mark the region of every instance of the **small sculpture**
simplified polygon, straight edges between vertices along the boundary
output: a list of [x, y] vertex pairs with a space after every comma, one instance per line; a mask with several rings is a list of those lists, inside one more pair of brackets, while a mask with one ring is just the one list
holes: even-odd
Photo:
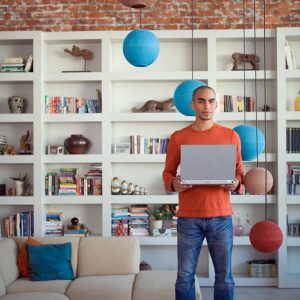
[[20, 154], [28, 154], [26, 153], [30, 152], [30, 146], [29, 142], [30, 134], [28, 129], [26, 134], [21, 136], [20, 143]]
[[118, 195], [120, 192], [120, 182], [118, 178], [119, 177], [115, 177], [112, 179], [111, 186], [111, 191], [112, 195]]
[[132, 107], [132, 112], [176, 112], [176, 108], [175, 110], [173, 98], [171, 98], [163, 101], [151, 100], [146, 101], [144, 105], [142, 107], [138, 108], [134, 107], [133, 109]]
[[255, 70], [259, 70], [259, 58], [257, 55], [253, 54], [234, 53], [233, 52], [232, 57], [234, 61], [232, 70], [238, 70], [238, 65], [245, 62], [246, 63], [250, 63], [254, 71]]
[[129, 183], [128, 188], [128, 195], [133, 195], [134, 191], [134, 187], [132, 183]]
[[80, 49], [78, 46], [74, 45], [73, 46], [71, 50], [70, 50], [66, 48], [64, 49], [64, 53], [65, 52], [73, 56], [78, 56], [83, 58], [85, 62], [84, 67], [84, 71], [88, 71], [86, 70], [87, 64], [87, 60], [91, 59], [93, 57], [93, 53], [90, 50], [86, 49]]
[[138, 185], [135, 185], [133, 194], [135, 195], [139, 195], [140, 193], [140, 189]]
[[16, 155], [16, 153], [15, 149], [12, 145], [6, 144], [3, 149], [3, 154], [6, 155]]
[[128, 184], [124, 179], [121, 183], [120, 191], [122, 195], [127, 195], [128, 193]]

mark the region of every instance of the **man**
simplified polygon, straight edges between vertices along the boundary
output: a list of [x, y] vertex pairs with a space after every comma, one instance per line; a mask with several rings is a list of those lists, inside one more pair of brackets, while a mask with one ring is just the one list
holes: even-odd
[[[242, 167], [241, 148], [239, 136], [235, 131], [215, 123], [213, 117], [217, 107], [216, 95], [213, 89], [207, 86], [201, 86], [194, 91], [191, 106], [195, 111], [196, 115], [193, 124], [172, 134], [169, 142], [163, 178], [167, 190], [179, 192], [179, 205], [177, 226], [178, 242], [177, 250], [178, 254], [178, 269], [175, 289], [176, 293], [176, 300], [195, 300], [194, 277], [200, 252], [204, 238], [207, 238], [208, 249], [212, 258], [215, 271], [214, 300], [232, 300], [234, 296], [234, 283], [231, 272], [231, 261], [233, 241], [232, 209], [230, 203], [230, 192], [238, 189], [243, 180], [244, 174]], [[180, 176], [176, 176], [178, 166], [180, 162], [180, 147], [184, 144], [236, 144], [236, 176], [234, 184], [219, 186], [193, 186], [180, 184]]]

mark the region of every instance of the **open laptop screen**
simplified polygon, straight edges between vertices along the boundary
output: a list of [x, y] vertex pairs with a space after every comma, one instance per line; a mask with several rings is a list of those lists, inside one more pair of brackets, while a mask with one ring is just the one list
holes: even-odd
[[236, 167], [236, 145], [228, 144], [226, 145], [219, 144], [215, 145], [181, 145], [181, 154], [180, 169], [181, 183], [185, 184], [204, 185], [216, 185], [229, 184], [234, 183]]

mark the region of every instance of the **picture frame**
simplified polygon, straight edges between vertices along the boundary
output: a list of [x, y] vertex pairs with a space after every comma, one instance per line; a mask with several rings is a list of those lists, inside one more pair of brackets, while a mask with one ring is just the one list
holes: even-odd
[[62, 145], [48, 145], [47, 148], [47, 154], [50, 155], [61, 155], [65, 154], [65, 147]]
[[112, 154], [130, 154], [130, 143], [117, 143], [112, 145]]

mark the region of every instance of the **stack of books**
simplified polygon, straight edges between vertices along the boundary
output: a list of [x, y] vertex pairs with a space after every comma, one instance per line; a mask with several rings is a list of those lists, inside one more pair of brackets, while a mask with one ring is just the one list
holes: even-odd
[[130, 211], [129, 213], [130, 217], [129, 226], [129, 235], [132, 236], [149, 236], [149, 211], [147, 205], [133, 205], [130, 207]]
[[64, 236], [73, 237], [83, 237], [88, 236], [88, 231], [86, 227], [85, 228], [77, 229], [69, 229], [71, 228], [64, 229]]
[[63, 230], [62, 213], [60, 212], [48, 212], [46, 216], [46, 236], [62, 236]]
[[172, 218], [171, 227], [171, 236], [177, 236], [177, 218], [178, 220], [177, 216], [173, 216]]
[[[112, 211], [112, 219], [111, 232], [112, 236], [128, 236], [128, 229], [129, 217], [129, 213], [128, 208], [113, 208]], [[122, 228], [122, 231], [120, 231], [120, 228]]]
[[5, 58], [2, 65], [1, 66], [1, 72], [23, 72], [24, 70], [24, 59], [20, 57], [13, 57], [11, 58]]

